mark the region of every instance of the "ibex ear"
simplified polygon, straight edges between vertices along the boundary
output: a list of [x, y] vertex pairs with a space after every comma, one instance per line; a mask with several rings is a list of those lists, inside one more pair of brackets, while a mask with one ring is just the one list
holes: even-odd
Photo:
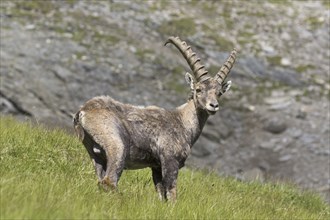
[[195, 86], [195, 82], [194, 78], [191, 74], [187, 72], [185, 75], [186, 82], [189, 84], [191, 89], [194, 90]]
[[222, 84], [222, 88], [221, 91], [222, 89], [222, 94], [229, 90], [232, 84], [232, 83], [233, 82], [229, 81]]

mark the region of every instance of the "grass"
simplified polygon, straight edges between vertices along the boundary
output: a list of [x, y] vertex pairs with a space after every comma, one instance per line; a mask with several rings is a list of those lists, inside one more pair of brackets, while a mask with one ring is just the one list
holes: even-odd
[[207, 37], [214, 41], [216, 46], [220, 49], [224, 51], [229, 51], [233, 49], [234, 48], [234, 44], [229, 40], [226, 38], [221, 36], [216, 32], [214, 32], [212, 28], [207, 24], [202, 24], [202, 29], [205, 33]]
[[267, 57], [267, 59], [271, 66], [272, 65], [277, 66], [281, 66], [281, 62], [282, 58], [281, 56], [274, 56], [270, 57]]
[[295, 69], [298, 73], [302, 73], [306, 71], [311, 69], [315, 69], [315, 66], [313, 65], [308, 64], [306, 65], [300, 65], [295, 68]]
[[53, 10], [55, 5], [50, 1], [34, 0], [27, 0], [25, 1], [21, 0], [15, 2], [16, 8], [30, 12], [35, 12], [39, 13], [46, 14]]
[[176, 36], [182, 36], [183, 38], [187, 38], [187, 37], [195, 34], [196, 32], [196, 25], [193, 19], [189, 17], [185, 17], [183, 18], [175, 19], [165, 22], [158, 27], [158, 32], [164, 35], [171, 36], [171, 35]]
[[125, 171], [119, 183], [119, 190], [115, 192], [104, 192], [98, 190], [92, 166], [84, 148], [76, 139], [60, 130], [48, 130], [39, 126], [33, 126], [29, 123], [21, 123], [7, 117], [1, 117], [0, 165], [1, 178], [0, 182], [1, 190], [1, 198], [0, 207], [1, 219], [127, 219], [266, 219], [330, 219], [330, 207], [317, 196], [309, 192], [302, 192], [291, 186], [277, 184], [243, 183], [230, 178], [221, 178], [215, 174], [185, 169], [181, 170], [178, 182], [178, 200], [175, 204], [158, 201], [157, 195], [154, 190], [149, 169], [134, 171]]

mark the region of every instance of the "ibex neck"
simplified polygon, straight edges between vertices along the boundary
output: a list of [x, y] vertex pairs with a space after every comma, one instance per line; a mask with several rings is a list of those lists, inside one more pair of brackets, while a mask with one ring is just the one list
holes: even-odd
[[201, 133], [204, 126], [209, 115], [206, 111], [198, 108], [197, 109], [193, 100], [191, 100], [181, 106], [180, 105], [177, 109], [179, 112], [180, 118], [185, 128], [185, 133], [188, 141], [191, 147], [194, 143], [195, 143]]

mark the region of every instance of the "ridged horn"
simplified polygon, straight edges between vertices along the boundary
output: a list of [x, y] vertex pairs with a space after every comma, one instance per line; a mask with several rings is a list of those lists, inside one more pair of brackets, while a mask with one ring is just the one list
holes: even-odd
[[236, 59], [236, 56], [237, 52], [235, 48], [231, 53], [230, 55], [226, 61], [221, 67], [217, 74], [216, 73], [215, 78], [219, 83], [220, 84], [224, 83], [223, 82], [226, 78], [234, 64]]
[[203, 81], [210, 78], [210, 75], [209, 77], [208, 72], [205, 68], [204, 65], [201, 64], [200, 60], [192, 50], [190, 46], [184, 41], [183, 41], [178, 37], [174, 37], [172, 36], [166, 41], [165, 46], [169, 43], [171, 43], [179, 50], [186, 60], [194, 74], [195, 77], [197, 81]]

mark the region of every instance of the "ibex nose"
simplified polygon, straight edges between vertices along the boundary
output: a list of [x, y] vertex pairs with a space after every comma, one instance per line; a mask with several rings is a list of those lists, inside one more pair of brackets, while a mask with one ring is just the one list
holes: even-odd
[[210, 106], [214, 108], [218, 108], [219, 104], [218, 106], [218, 103], [210, 103]]
[[209, 103], [210, 108], [208, 109], [212, 111], [217, 111], [219, 108], [219, 104], [216, 102], [213, 102]]

